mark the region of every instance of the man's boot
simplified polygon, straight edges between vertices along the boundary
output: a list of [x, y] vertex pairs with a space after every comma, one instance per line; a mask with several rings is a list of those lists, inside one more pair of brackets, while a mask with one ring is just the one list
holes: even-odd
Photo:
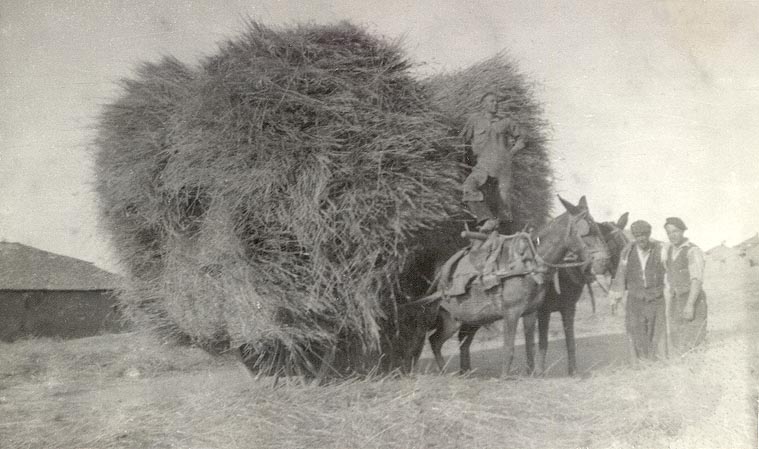
[[498, 219], [494, 218], [488, 218], [483, 224], [479, 226], [479, 232], [484, 233], [490, 233], [498, 229], [500, 223]]
[[495, 218], [495, 217], [484, 201], [466, 201], [469, 211], [476, 217], [479, 232], [491, 232], [497, 228], [499, 224], [499, 220]]

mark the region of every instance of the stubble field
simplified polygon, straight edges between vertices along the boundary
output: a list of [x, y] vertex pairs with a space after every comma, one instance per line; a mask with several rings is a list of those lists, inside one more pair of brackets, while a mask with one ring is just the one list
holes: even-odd
[[[628, 366], [622, 315], [612, 315], [598, 291], [598, 312], [592, 315], [588, 300], [582, 300], [578, 312], [578, 377], [566, 378], [563, 342], [559, 315], [552, 317], [551, 370], [544, 379], [524, 376], [504, 381], [497, 378], [500, 368], [499, 327], [483, 331], [473, 354], [474, 373], [465, 377], [454, 374], [458, 363], [453, 340], [444, 349], [449, 356], [448, 374], [436, 374], [426, 352], [415, 376], [379, 377], [323, 386], [309, 385], [298, 379], [253, 378], [233, 356], [212, 357], [198, 349], [165, 344], [139, 332], [66, 341], [33, 339], [0, 345], [0, 448], [281, 448], [603, 448], [736, 448], [757, 446], [757, 379], [759, 375], [759, 357], [755, 343], [759, 334], [759, 267], [749, 267], [736, 261], [731, 264], [708, 264], [706, 287], [709, 300], [709, 340], [706, 346], [679, 359]], [[520, 346], [516, 366], [523, 366], [523, 350]]]

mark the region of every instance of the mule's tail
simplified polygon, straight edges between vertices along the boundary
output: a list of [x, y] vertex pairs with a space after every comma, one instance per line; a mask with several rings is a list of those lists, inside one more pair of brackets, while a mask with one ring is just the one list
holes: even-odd
[[435, 269], [433, 278], [425, 292], [423, 297], [414, 299], [399, 306], [400, 309], [417, 306], [423, 306], [438, 301], [442, 298], [442, 293], [440, 290], [440, 284], [443, 274], [444, 263], [436, 267]]
[[431, 294], [425, 296], [400, 305], [399, 307], [400, 309], [417, 306], [422, 306], [437, 302], [441, 300], [443, 296], [440, 291], [436, 291]]

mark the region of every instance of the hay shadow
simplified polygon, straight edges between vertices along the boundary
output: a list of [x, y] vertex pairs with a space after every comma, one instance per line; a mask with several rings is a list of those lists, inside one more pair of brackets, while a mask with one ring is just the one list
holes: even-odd
[[[577, 351], [577, 376], [582, 377], [587, 376], [598, 370], [626, 364], [627, 358], [626, 336], [622, 334], [609, 334], [576, 339]], [[483, 349], [479, 349], [473, 346], [471, 355], [473, 371], [470, 375], [476, 378], [500, 378], [502, 357], [503, 352], [501, 347]], [[565, 340], [561, 339], [549, 342], [547, 361], [548, 367], [544, 377], [554, 378], [567, 376]], [[527, 376], [524, 345], [517, 345], [515, 349], [514, 362], [512, 366], [516, 367], [521, 375]], [[418, 370], [425, 373], [433, 373], [437, 371], [433, 358], [424, 358], [420, 360]], [[446, 359], [448, 361], [445, 373], [456, 373], [459, 366], [459, 358], [457, 354]]]

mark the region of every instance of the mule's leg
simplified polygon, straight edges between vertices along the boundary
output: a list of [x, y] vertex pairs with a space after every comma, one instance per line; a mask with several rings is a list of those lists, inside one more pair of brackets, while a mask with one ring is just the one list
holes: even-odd
[[576, 370], [576, 345], [574, 333], [575, 305], [573, 305], [562, 308], [561, 313], [565, 337], [568, 359], [568, 375], [573, 376]]
[[504, 355], [502, 371], [502, 378], [507, 378], [509, 375], [514, 353], [514, 344], [517, 325], [523, 309], [513, 306], [504, 311], [503, 333], [504, 351]]
[[462, 325], [459, 331], [458, 336], [460, 344], [460, 369], [463, 374], [471, 369], [470, 347], [476, 332], [480, 326]]
[[535, 344], [534, 339], [536, 320], [538, 311], [535, 311], [522, 316], [525, 341], [525, 345], [526, 361], [529, 375], [533, 375], [535, 372]]
[[539, 344], [539, 370], [540, 374], [544, 374], [546, 370], [546, 364], [548, 344], [548, 336], [551, 313], [549, 307], [541, 307], [538, 311], [538, 322]]
[[440, 371], [443, 371], [445, 365], [445, 361], [442, 355], [442, 346], [458, 329], [460, 325], [451, 316], [446, 310], [441, 308], [436, 319], [435, 332], [429, 336], [429, 340], [435, 359]]

